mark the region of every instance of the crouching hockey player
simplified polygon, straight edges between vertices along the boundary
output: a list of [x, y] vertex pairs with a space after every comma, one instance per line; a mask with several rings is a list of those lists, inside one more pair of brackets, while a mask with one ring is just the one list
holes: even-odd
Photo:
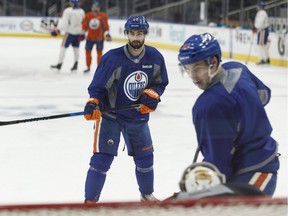
[[221, 50], [217, 40], [210, 33], [205, 33], [200, 35], [194, 35], [187, 39], [180, 49], [178, 57], [182, 71], [186, 73], [192, 79], [194, 84], [204, 91], [197, 99], [192, 110], [193, 120], [196, 131], [198, 143], [198, 147], [204, 157], [204, 161], [214, 164], [227, 178], [227, 182], [244, 183], [254, 185], [268, 195], [273, 195], [277, 181], [277, 173], [279, 166], [277, 142], [271, 136], [272, 129], [264, 107], [269, 102], [271, 95], [270, 89], [261, 81], [244, 65], [238, 62], [229, 62], [221, 64]]
[[[124, 31], [128, 40], [127, 44], [123, 46], [109, 51], [103, 55], [97, 68], [92, 81], [88, 88], [90, 99], [88, 100], [84, 110], [84, 115], [86, 119], [95, 121], [94, 153], [90, 161], [90, 167], [87, 174], [85, 189], [85, 197], [86, 203], [98, 201], [104, 184], [106, 179], [106, 174], [110, 168], [114, 158], [117, 154], [121, 133], [123, 136], [127, 147], [128, 155], [133, 157], [135, 165], [135, 173], [141, 196], [141, 200], [155, 200], [153, 194], [154, 190], [153, 149], [153, 145], [148, 123], [150, 114], [148, 113], [155, 111], [162, 95], [168, 83], [168, 78], [164, 58], [158, 50], [150, 46], [145, 45], [145, 38], [149, 28], [149, 24], [143, 16], [130, 16], [125, 24]], [[101, 113], [102, 109], [134, 105], [140, 104], [140, 109], [116, 111], [112, 113]], [[125, 168], [122, 173], [125, 175]]]

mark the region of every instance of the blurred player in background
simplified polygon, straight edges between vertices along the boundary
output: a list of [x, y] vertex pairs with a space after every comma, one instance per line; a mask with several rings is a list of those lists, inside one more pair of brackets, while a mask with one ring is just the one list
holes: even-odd
[[57, 65], [53, 65], [50, 67], [56, 69], [60, 70], [62, 66], [66, 51], [69, 46], [72, 45], [74, 54], [74, 64], [72, 68], [71, 69], [72, 72], [78, 69], [79, 51], [79, 47], [80, 43], [85, 37], [85, 33], [82, 29], [82, 22], [86, 13], [84, 11], [80, 6], [79, 0], [70, 0], [70, 3], [71, 7], [66, 8], [63, 12], [62, 18], [60, 20], [58, 27], [53, 31], [51, 33], [52, 36], [58, 36], [60, 33], [60, 31], [65, 31], [65, 33], [61, 46]]
[[256, 64], [270, 64], [270, 60], [269, 55], [267, 44], [269, 35], [269, 23], [268, 16], [265, 10], [264, 9], [266, 5], [265, 2], [260, 1], [257, 5], [257, 11], [254, 22], [254, 30], [255, 34], [257, 31], [257, 41], [259, 57], [259, 62]]
[[211, 197], [236, 196], [258, 196], [265, 195], [262, 191], [255, 187], [246, 183], [227, 183], [225, 175], [220, 172], [217, 167], [210, 163], [206, 162], [202, 162], [198, 163], [194, 163], [186, 168], [183, 174], [179, 183], [180, 191], [167, 199], [194, 199]]
[[[153, 195], [154, 187], [154, 171], [153, 166], [154, 162], [153, 145], [148, 123], [151, 112], [155, 111], [160, 100], [160, 96], [164, 93], [165, 89], [168, 84], [168, 77], [165, 62], [161, 53], [153, 47], [145, 45], [145, 38], [149, 29], [149, 24], [143, 16], [130, 16], [125, 24], [124, 31], [128, 41], [127, 45], [111, 50], [104, 54], [97, 68], [92, 81], [88, 88], [90, 98], [87, 102], [84, 111], [84, 115], [86, 119], [95, 121], [94, 149], [94, 153], [90, 161], [90, 167], [87, 174], [85, 189], [85, 195], [86, 203], [98, 201], [104, 184], [106, 179], [106, 173], [109, 170], [114, 158], [117, 154], [120, 140], [120, 135], [123, 135], [129, 156], [133, 157], [135, 165], [135, 173], [142, 201], [149, 200], [157, 200]], [[139, 109], [117, 111], [108, 113], [101, 113], [101, 109], [135, 105], [140, 104]], [[123, 167], [123, 173], [125, 176], [125, 167]]]
[[91, 8], [91, 12], [89, 12], [86, 14], [82, 24], [83, 29], [88, 32], [86, 39], [86, 43], [85, 47], [86, 53], [86, 61], [87, 69], [83, 71], [85, 72], [83, 73], [87, 73], [91, 70], [90, 69], [92, 58], [91, 54], [94, 44], [96, 45], [97, 55], [97, 64], [99, 65], [100, 60], [102, 56], [103, 48], [104, 44], [104, 40], [111, 41], [112, 41], [112, 39], [109, 33], [109, 29], [108, 20], [106, 13], [100, 11], [100, 4], [98, 1], [94, 1]]
[[221, 50], [218, 41], [210, 33], [206, 33], [198, 35], [194, 35], [187, 39], [180, 49], [178, 57], [182, 71], [188, 74], [196, 86], [204, 91], [197, 99], [192, 110], [193, 118], [193, 122], [196, 130], [199, 149], [204, 157], [204, 161], [214, 164], [226, 177], [228, 182], [248, 183], [254, 185], [268, 195], [273, 195], [277, 181], [277, 170], [279, 169], [278, 150], [278, 144], [271, 136], [272, 129], [264, 107], [269, 102], [271, 95], [270, 89], [261, 81], [244, 65], [238, 62], [228, 62], [221, 65]]

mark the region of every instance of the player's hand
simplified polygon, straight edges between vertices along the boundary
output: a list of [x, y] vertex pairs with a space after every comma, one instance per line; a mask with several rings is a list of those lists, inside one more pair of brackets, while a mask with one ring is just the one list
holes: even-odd
[[257, 30], [254, 26], [252, 29], [253, 34], [257, 33]]
[[98, 99], [94, 98], [90, 98], [87, 102], [85, 107], [84, 110], [84, 116], [86, 120], [100, 120], [101, 114], [99, 103]]
[[55, 29], [52, 31], [51, 30], [51, 35], [56, 37], [57, 36], [60, 34], [59, 28], [58, 30], [57, 28]]
[[112, 40], [112, 38], [110, 34], [108, 32], [105, 36], [105, 40], [111, 42]]
[[79, 35], [78, 38], [79, 43], [80, 42], [84, 40], [85, 39], [85, 35]]
[[139, 100], [140, 105], [139, 108], [139, 112], [142, 114], [149, 113], [155, 111], [157, 107], [159, 102], [160, 102], [160, 97], [158, 93], [155, 90], [151, 89], [145, 89], [141, 96]]

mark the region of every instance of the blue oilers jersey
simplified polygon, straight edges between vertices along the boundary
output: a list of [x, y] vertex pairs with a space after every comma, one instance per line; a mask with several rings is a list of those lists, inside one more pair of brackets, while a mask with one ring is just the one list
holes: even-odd
[[[140, 55], [134, 58], [128, 51], [128, 45], [125, 46], [110, 50], [102, 56], [100, 63], [96, 70], [92, 81], [88, 88], [90, 98], [97, 98], [100, 102], [101, 108], [110, 108], [126, 106], [140, 103], [138, 101], [145, 88], [150, 88], [156, 91], [161, 96], [165, 90], [165, 89], [168, 84], [168, 77], [164, 58], [158, 50], [150, 46], [144, 45], [144, 49]], [[121, 119], [125, 121], [137, 122], [138, 121], [148, 121], [149, 117], [149, 114], [142, 114], [137, 110], [124, 110], [122, 111], [118, 111], [111, 113], [104, 113], [102, 114], [113, 119]]]
[[273, 172], [277, 171], [278, 167], [270, 167], [269, 170], [261, 170], [270, 162], [274, 159], [277, 153], [277, 143], [271, 136], [272, 128], [265, 111], [264, 106], [269, 102], [271, 95], [270, 89], [266, 86], [242, 64], [237, 62], [230, 62], [222, 65], [223, 69], [222, 73], [216, 77], [209, 86], [199, 97], [195, 103], [193, 109], [193, 122], [196, 130], [198, 143], [201, 151], [204, 157], [204, 161], [210, 162], [217, 166], [222, 173], [226, 175], [227, 181], [230, 177], [253, 171]]

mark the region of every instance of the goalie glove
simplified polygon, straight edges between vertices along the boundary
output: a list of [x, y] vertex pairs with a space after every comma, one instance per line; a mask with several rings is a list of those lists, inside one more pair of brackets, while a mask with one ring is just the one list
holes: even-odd
[[139, 112], [142, 114], [149, 113], [155, 111], [157, 107], [159, 102], [161, 101], [160, 98], [159, 94], [154, 90], [152, 89], [145, 89], [142, 94], [142, 95], [139, 100], [140, 105], [139, 108]]
[[101, 114], [99, 103], [99, 100], [95, 98], [90, 98], [87, 102], [85, 107], [84, 110], [84, 116], [86, 120], [100, 120]]

